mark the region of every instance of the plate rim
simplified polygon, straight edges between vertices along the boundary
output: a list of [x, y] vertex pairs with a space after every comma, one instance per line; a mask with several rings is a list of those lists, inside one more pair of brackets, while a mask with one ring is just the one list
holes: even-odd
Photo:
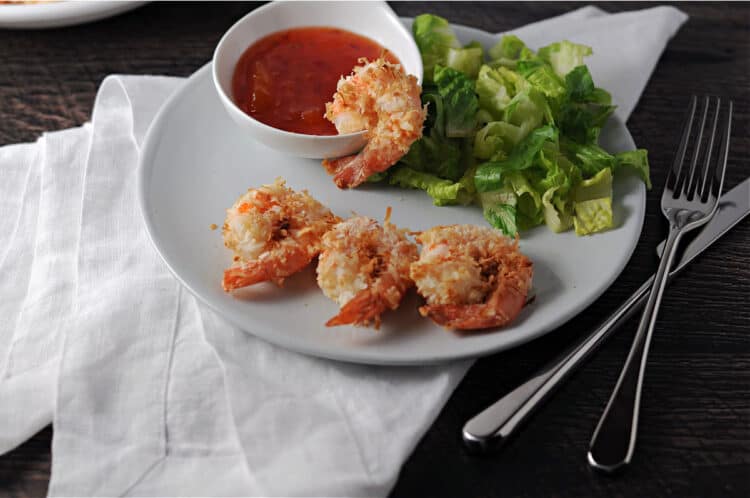
[[52, 29], [79, 25], [101, 20], [118, 15], [137, 8], [149, 2], [142, 0], [117, 1], [107, 0], [99, 1], [65, 1], [49, 3], [15, 4], [8, 4], [0, 5], [0, 28], [20, 30], [33, 29]]
[[[631, 239], [628, 247], [624, 250], [618, 266], [608, 279], [600, 283], [587, 299], [581, 301], [578, 306], [565, 309], [556, 320], [527, 334], [505, 343], [479, 351], [434, 353], [420, 358], [385, 358], [381, 355], [374, 354], [366, 347], [350, 349], [340, 354], [327, 348], [323, 345], [318, 347], [297, 343], [285, 335], [252, 330], [230, 311], [217, 307], [189, 284], [176, 270], [165, 251], [160, 247], [152, 218], [148, 208], [146, 176], [149, 172], [161, 138], [158, 132], [187, 91], [204, 77], [210, 79], [212, 63], [209, 61], [185, 80], [169, 97], [159, 110], [149, 126], [144, 138], [139, 157], [137, 172], [137, 201], [151, 243], [171, 273], [189, 292], [212, 310], [245, 332], [257, 338], [291, 351], [307, 355], [350, 363], [377, 365], [408, 366], [436, 364], [468, 359], [474, 359], [511, 349], [543, 336], [560, 327], [585, 310], [605, 292], [620, 276], [629, 262], [641, 236], [645, 218], [646, 204], [645, 185], [638, 183], [637, 188], [641, 201], [638, 207], [640, 211], [637, 221], [636, 236]], [[631, 143], [636, 144], [625, 123], [618, 117], [612, 116], [622, 127]], [[466, 27], [470, 30], [481, 31], [474, 28]], [[457, 23], [451, 26], [462, 28]]]

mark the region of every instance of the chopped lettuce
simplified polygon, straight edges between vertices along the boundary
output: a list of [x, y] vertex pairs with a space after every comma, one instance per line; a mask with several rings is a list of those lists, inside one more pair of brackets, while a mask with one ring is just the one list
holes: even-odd
[[577, 235], [586, 235], [611, 228], [613, 223], [612, 210], [612, 174], [610, 169], [605, 168], [588, 180], [583, 180], [575, 189], [574, 193], [575, 211], [574, 226]]
[[507, 158], [507, 157], [513, 149], [524, 137], [522, 128], [507, 122], [501, 121], [491, 121], [481, 128], [476, 134], [474, 140], [474, 156], [479, 159], [486, 159], [494, 161], [501, 161]]
[[594, 86], [593, 80], [586, 66], [578, 66], [568, 73], [564, 80], [567, 90], [567, 97], [560, 111], [560, 127], [564, 134], [574, 140], [581, 143], [594, 143], [598, 140], [599, 132], [615, 109], [611, 104], [611, 95], [604, 90]]
[[495, 68], [485, 65], [480, 68], [476, 83], [476, 92], [478, 96], [480, 108], [485, 110], [491, 114], [495, 119], [503, 119], [505, 109], [516, 95], [529, 87], [528, 83], [517, 73], [504, 67]]
[[536, 189], [532, 186], [527, 178], [520, 172], [508, 172], [505, 176], [505, 188], [510, 190], [516, 195], [516, 220], [518, 228], [522, 230], [528, 229], [540, 224], [543, 220], [543, 204], [540, 196]]
[[608, 229], [612, 226], [612, 214], [611, 197], [595, 199], [588, 201], [584, 201], [576, 204], [576, 214], [574, 221], [575, 233], [578, 235], [587, 235]]
[[443, 124], [445, 136], [452, 138], [473, 136], [476, 128], [476, 116], [478, 109], [478, 100], [474, 90], [474, 83], [464, 73], [452, 68], [435, 65], [434, 78], [439, 94], [443, 98], [444, 118]]
[[552, 187], [546, 191], [542, 197], [542, 201], [544, 209], [544, 221], [549, 228], [556, 233], [559, 233], [569, 229], [573, 222], [572, 210], [564, 202], [560, 203], [560, 198], [556, 198], [556, 194], [560, 187]]
[[576, 203], [600, 198], [611, 197], [612, 193], [612, 174], [610, 169], [603, 169], [598, 174], [591, 178], [580, 182], [576, 187], [573, 194], [573, 198]]
[[398, 164], [383, 175], [374, 175], [371, 181], [386, 181], [392, 185], [423, 190], [439, 205], [479, 203], [489, 224], [509, 235], [543, 224], [556, 233], [573, 228], [579, 236], [612, 228], [612, 178], [622, 170], [633, 170], [650, 189], [648, 156], [645, 149], [611, 154], [598, 145], [599, 134], [615, 108], [607, 91], [596, 86], [584, 58], [592, 53], [592, 48], [567, 41], [553, 43], [535, 51], [514, 35], [504, 36], [486, 52], [476, 41], [462, 47], [446, 19], [431, 15], [415, 17], [413, 33], [422, 56], [425, 69], [422, 102], [429, 107], [423, 137], [414, 143]]
[[623, 152], [615, 155], [616, 170], [623, 166], [631, 168], [635, 171], [645, 184], [647, 189], [651, 189], [652, 185], [650, 179], [650, 175], [648, 157], [648, 152], [644, 149], [636, 149], [638, 150]]
[[595, 175], [601, 170], [606, 168], [613, 169], [616, 163], [615, 157], [594, 143], [590, 143], [585, 145], [569, 140], [562, 140], [561, 147], [567, 156], [580, 170], [584, 178], [589, 178]]
[[[590, 101], [594, 94], [595, 88], [591, 75], [586, 66], [581, 65], [576, 67], [565, 76], [565, 86], [570, 99], [575, 102], [585, 102]], [[606, 103], [609, 104], [611, 100], [610, 97]]]
[[560, 114], [559, 121], [560, 128], [564, 135], [577, 142], [585, 144], [597, 142], [601, 129], [614, 110], [614, 106], [602, 106], [587, 104], [569, 103], [563, 107]]
[[508, 189], [504, 189], [491, 192], [484, 192], [479, 194], [479, 199], [485, 219], [494, 227], [509, 235], [515, 235], [518, 231], [516, 222], [517, 216], [517, 199], [514, 193]]
[[585, 145], [566, 140], [561, 145], [576, 164], [585, 177], [590, 177], [598, 173], [601, 169], [608, 168], [613, 172], [623, 167], [628, 167], [633, 169], [643, 181], [649, 190], [651, 186], [649, 171], [648, 155], [646, 149], [639, 149], [618, 153], [613, 155], [592, 143]]
[[555, 107], [559, 106], [567, 91], [565, 82], [554, 72], [550, 66], [539, 59], [535, 60], [519, 61], [517, 70], [530, 84], [534, 88], [545, 96]]
[[435, 205], [439, 206], [461, 204], [467, 204], [471, 202], [472, 198], [472, 194], [466, 184], [461, 182], [453, 182], [425, 172], [415, 170], [411, 168], [402, 166], [396, 168], [389, 178], [389, 183], [404, 188], [411, 188], [424, 190], [432, 197]]
[[504, 120], [522, 128], [524, 136], [544, 123], [554, 124], [554, 119], [547, 101], [542, 94], [533, 88], [530, 88], [518, 94], [514, 97], [505, 109], [505, 115]]
[[455, 183], [463, 176], [471, 160], [467, 153], [467, 141], [472, 142], [476, 127], [476, 119], [478, 108], [478, 100], [473, 90], [474, 84], [466, 75], [454, 69], [437, 65], [435, 69], [435, 87], [422, 93], [422, 102], [428, 105], [428, 114], [425, 131], [422, 138], [413, 143], [407, 154], [399, 162], [415, 171], [424, 172]]
[[476, 79], [484, 60], [484, 52], [481, 45], [472, 43], [463, 48], [450, 48], [447, 55], [446, 62], [447, 67], [454, 69], [468, 76], [469, 78]]
[[584, 64], [584, 57], [592, 54], [592, 49], [587, 46], [576, 44], [565, 40], [540, 48], [537, 53], [538, 57], [548, 63], [560, 77], [564, 77], [573, 69]]
[[495, 65], [502, 65], [514, 68], [519, 60], [525, 60], [534, 58], [534, 53], [526, 46], [524, 42], [514, 35], [504, 35], [497, 44], [490, 49], [488, 53]]
[[383, 172], [378, 172], [373, 174], [367, 178], [366, 182], [369, 183], [378, 183], [382, 181], [388, 177], [388, 172], [386, 171], [381, 171]]
[[475, 184], [478, 192], [487, 192], [495, 190], [502, 186], [504, 173], [510, 171], [520, 171], [530, 167], [546, 142], [552, 140], [557, 141], [557, 130], [552, 125], [536, 129], [532, 132], [517, 145], [504, 161], [483, 163], [479, 166], [475, 175]]
[[399, 162], [417, 171], [424, 171], [456, 182], [463, 174], [461, 145], [455, 140], [447, 140], [434, 133], [429, 136], [424, 136], [412, 145], [409, 151]]
[[447, 65], [449, 50], [460, 48], [460, 44], [447, 20], [441, 17], [429, 14], [424, 14], [416, 17], [413, 22], [412, 27], [413, 36], [422, 56], [425, 83], [433, 82], [434, 69], [436, 65]]

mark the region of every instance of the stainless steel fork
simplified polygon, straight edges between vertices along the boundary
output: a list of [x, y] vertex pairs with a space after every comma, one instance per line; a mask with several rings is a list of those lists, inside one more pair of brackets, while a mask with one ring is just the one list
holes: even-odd
[[[597, 426], [591, 441], [588, 454], [589, 464], [599, 470], [611, 472], [630, 462], [635, 448], [641, 391], [649, 347], [660, 303], [677, 245], [682, 235], [708, 222], [716, 211], [723, 184], [730, 139], [733, 104], [730, 100], [725, 110], [719, 98], [703, 97], [697, 117], [698, 98], [693, 95], [683, 130], [681, 141], [672, 167], [669, 172], [661, 202], [662, 211], [669, 223], [669, 231], [660, 264], [632, 346], [613, 393]], [[718, 153], [714, 159], [714, 144], [720, 115], [723, 115], [721, 145]], [[688, 169], [683, 167], [688, 153], [692, 155]], [[712, 117], [709, 133], [705, 133], [709, 113]], [[694, 124], [699, 124], [693, 134]]]

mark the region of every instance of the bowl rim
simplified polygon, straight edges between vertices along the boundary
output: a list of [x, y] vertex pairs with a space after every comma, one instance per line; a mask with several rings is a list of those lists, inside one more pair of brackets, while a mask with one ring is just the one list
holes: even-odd
[[[231, 34], [235, 30], [251, 16], [255, 16], [288, 2], [280, 2], [274, 1], [254, 9], [243, 16], [231, 25], [224, 33], [217, 44], [212, 55], [212, 65], [211, 72], [214, 86], [222, 102], [249, 123], [260, 128], [265, 131], [277, 133], [282, 137], [301, 139], [312, 139], [327, 142], [363, 137], [368, 130], [343, 134], [327, 135], [317, 135], [292, 132], [274, 127], [256, 119], [245, 112], [236, 104], [232, 96], [226, 94], [219, 80], [217, 60], [220, 52]], [[397, 15], [385, 1], [379, 2], [366, 2], [373, 4], [381, 4], [385, 15], [398, 25], [406, 29]], [[409, 36], [414, 49], [419, 55], [418, 60], [421, 64], [421, 55], [413, 37]], [[347, 31], [374, 41], [370, 37], [352, 30]], [[422, 84], [423, 74], [415, 75], [419, 84]], [[307, 27], [324, 27], [312, 24]], [[294, 29], [294, 26], [287, 29]]]

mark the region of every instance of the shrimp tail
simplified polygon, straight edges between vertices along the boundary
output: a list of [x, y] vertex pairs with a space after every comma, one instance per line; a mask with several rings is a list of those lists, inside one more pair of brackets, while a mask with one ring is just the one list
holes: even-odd
[[222, 284], [223, 289], [228, 292], [241, 288], [253, 285], [262, 282], [274, 280], [280, 286], [283, 282], [283, 278], [279, 279], [265, 266], [256, 262], [250, 262], [242, 266], [225, 269]]
[[347, 156], [331, 159], [324, 159], [322, 163], [328, 174], [333, 175], [337, 174], [339, 171], [345, 167], [347, 163], [356, 159], [356, 155]]
[[313, 257], [305, 250], [300, 248], [285, 255], [283, 259], [271, 258], [246, 262], [239, 266], [232, 267], [225, 270], [222, 283], [223, 289], [227, 292], [270, 280], [281, 287], [285, 278], [301, 270], [311, 262]]
[[362, 155], [352, 155], [330, 160], [327, 159], [323, 161], [323, 165], [328, 173], [333, 175], [334, 183], [341, 189], [356, 187], [367, 180], [369, 168], [366, 167], [365, 160]]
[[330, 327], [342, 325], [366, 325], [373, 319], [377, 329], [380, 323], [380, 316], [386, 309], [390, 307], [386, 299], [379, 293], [368, 288], [361, 291], [353, 298], [343, 306], [338, 314], [326, 322], [326, 326]]

